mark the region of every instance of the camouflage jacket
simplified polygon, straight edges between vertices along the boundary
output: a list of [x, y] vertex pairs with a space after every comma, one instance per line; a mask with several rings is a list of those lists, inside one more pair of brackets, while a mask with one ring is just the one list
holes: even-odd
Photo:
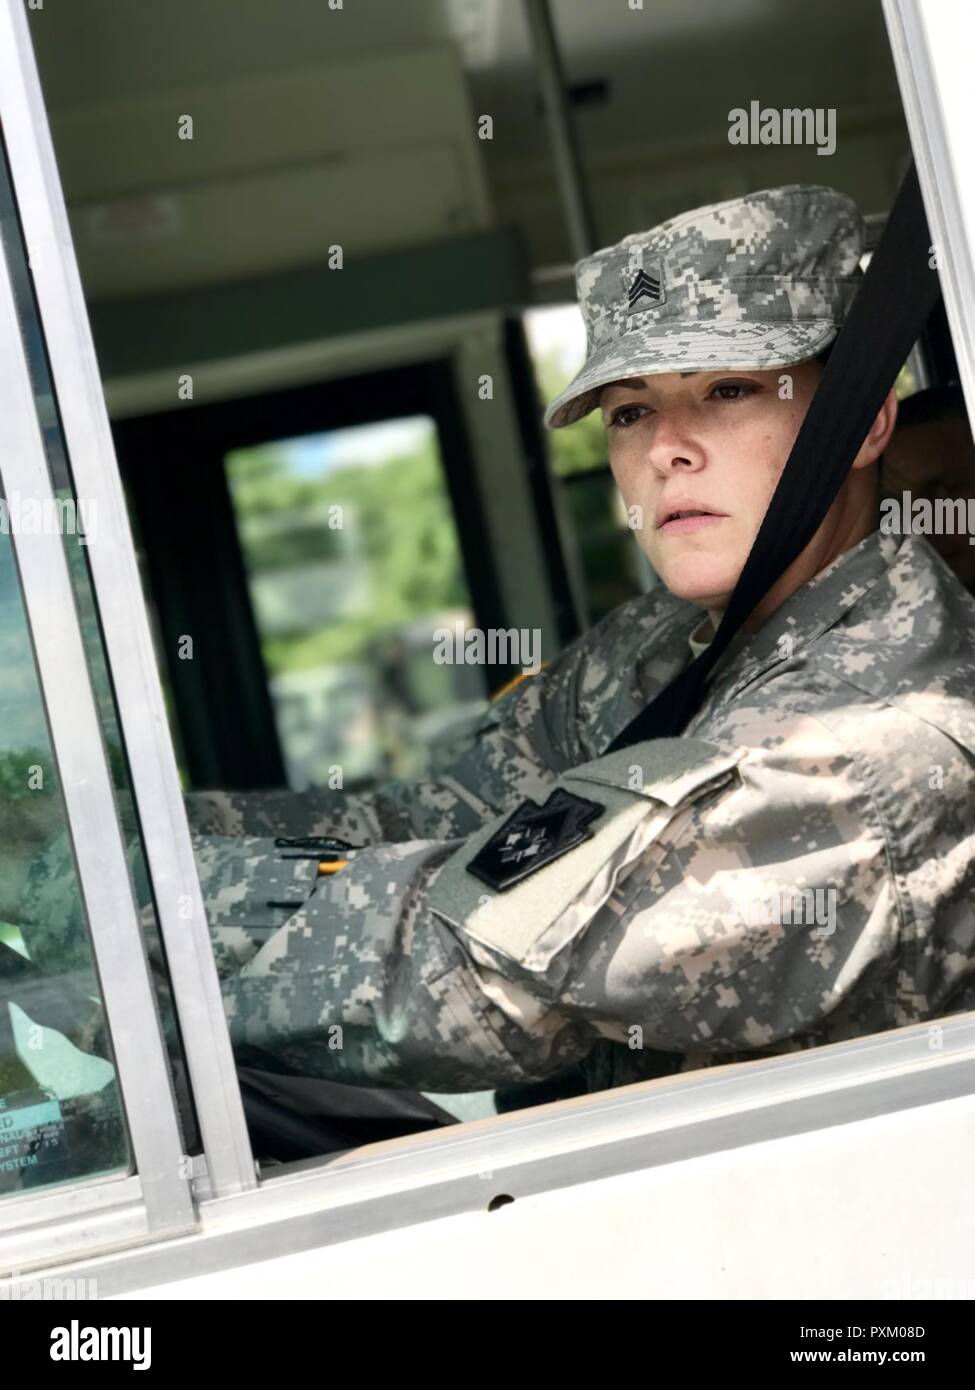
[[[582, 1059], [603, 1058], [590, 1083], [602, 1086], [660, 1072], [662, 1056], [695, 1066], [844, 1039], [975, 1007], [975, 840], [970, 827], [975, 781], [975, 603], [925, 541], [873, 534], [788, 599], [756, 633], [740, 638], [711, 675], [704, 703], [679, 739], [658, 739], [603, 757], [605, 746], [685, 663], [701, 610], [661, 589], [623, 604], [544, 669], [493, 704], [436, 781], [388, 785], [365, 797], [334, 791], [188, 795], [187, 804], [232, 1039], [303, 1073], [351, 1082], [457, 1092], [545, 1078]], [[525, 798], [543, 802], [553, 791], [588, 809], [588, 835], [517, 883], [495, 888], [468, 870], [471, 860], [504, 859], [511, 835], [498, 829]], [[337, 836], [358, 846], [340, 873], [319, 877], [317, 836]]]

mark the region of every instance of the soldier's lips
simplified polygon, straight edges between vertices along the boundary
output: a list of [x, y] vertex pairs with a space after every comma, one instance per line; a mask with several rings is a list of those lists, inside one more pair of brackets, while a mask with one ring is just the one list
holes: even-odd
[[682, 534], [699, 530], [714, 524], [726, 518], [723, 514], [701, 513], [696, 515], [677, 517], [665, 522], [658, 527], [658, 531], [663, 534]]

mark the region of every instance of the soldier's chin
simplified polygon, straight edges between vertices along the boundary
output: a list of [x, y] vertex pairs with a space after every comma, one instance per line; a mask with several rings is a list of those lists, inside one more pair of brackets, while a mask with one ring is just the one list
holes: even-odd
[[734, 587], [741, 570], [741, 564], [734, 565], [726, 557], [697, 554], [660, 560], [655, 567], [668, 590], [676, 596], [697, 603], [706, 608], [724, 607]]

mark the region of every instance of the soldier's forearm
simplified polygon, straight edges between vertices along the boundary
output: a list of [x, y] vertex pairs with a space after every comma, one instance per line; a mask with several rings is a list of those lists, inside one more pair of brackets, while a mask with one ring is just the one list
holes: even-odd
[[[592, 1041], [587, 1029], [555, 1019], [540, 1033], [526, 1029], [495, 1006], [462, 942], [427, 906], [426, 895], [441, 866], [464, 841], [464, 836], [377, 846], [348, 854], [349, 865], [331, 878], [318, 872], [322, 854], [296, 844], [277, 845], [278, 836], [193, 835], [193, 848], [233, 1043], [252, 1046], [307, 1074], [360, 1083], [461, 1091], [542, 1077], [585, 1054]], [[23, 929], [31, 957], [48, 968], [83, 948], [86, 939], [65, 838], [59, 855], [51, 853], [33, 870]], [[439, 789], [425, 783], [432, 801], [423, 810], [444, 824], [469, 826], [482, 818], [471, 807], [458, 818], [456, 799], [438, 806]], [[142, 863], [134, 837], [129, 846], [136, 868]], [[316, 824], [305, 820], [287, 827], [306, 832]]]
[[358, 847], [424, 839], [441, 841], [469, 835], [500, 813], [513, 809], [526, 796], [543, 797], [564, 761], [563, 752], [552, 745], [545, 720], [531, 708], [520, 715], [508, 696], [502, 708], [490, 708], [466, 736], [456, 741], [437, 776], [415, 781], [389, 781], [368, 792], [353, 792], [335, 788], [246, 792], [206, 791], [186, 793], [185, 802], [191, 828], [201, 834], [282, 837], [338, 837]]
[[327, 837], [341, 839], [356, 847], [426, 838], [449, 838], [470, 833], [491, 816], [493, 809], [447, 778], [412, 783], [391, 781], [368, 793], [353, 793], [335, 789], [311, 788], [304, 791], [276, 790], [248, 792], [202, 791], [183, 794], [191, 829], [201, 834], [300, 838]]
[[[385, 845], [358, 853], [339, 874], [318, 880], [308, 898], [280, 930], [267, 932], [260, 950], [238, 938], [253, 954], [237, 969], [221, 969], [225, 1008], [234, 1046], [255, 1047], [303, 1074], [358, 1084], [460, 1092], [542, 1078], [587, 1055], [595, 1036], [583, 1019], [565, 1019], [536, 1001], [529, 1001], [530, 1019], [520, 1023], [492, 1002], [491, 991], [456, 934], [429, 908], [427, 899], [442, 867], [462, 842]], [[233, 943], [228, 936], [217, 948], [224, 956]], [[234, 873], [225, 857], [221, 871], [229, 878]]]
[[191, 829], [201, 835], [248, 836], [252, 835], [301, 837], [326, 836], [344, 839], [357, 844], [372, 843], [381, 827], [368, 797], [322, 788], [311, 788], [304, 791], [281, 789], [241, 792], [237, 791], [207, 790], [184, 793], [184, 802]]

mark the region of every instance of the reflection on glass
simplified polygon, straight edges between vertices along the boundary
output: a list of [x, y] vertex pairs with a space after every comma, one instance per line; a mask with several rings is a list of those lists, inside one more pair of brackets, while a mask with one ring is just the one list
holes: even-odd
[[[619, 604], [652, 586], [656, 580], [627, 523], [627, 518], [608, 465], [606, 434], [599, 411], [592, 412], [568, 427], [546, 432], [554, 476], [560, 480], [572, 525], [585, 580], [588, 621], [593, 624]], [[536, 308], [525, 313], [524, 325], [535, 372], [540, 410], [561, 393], [584, 365], [586, 357], [585, 325], [579, 307], [574, 304]]]
[[[0, 710], [3, 714], [0, 749], [7, 770], [0, 781], [0, 827], [19, 827], [21, 839], [10, 833], [0, 836], [0, 884], [6, 883], [8, 898], [32, 876], [37, 881], [53, 865], [65, 881], [45, 884], [45, 917], [22, 935], [15, 914], [0, 947], [0, 1050], [9, 1060], [0, 1090], [15, 1091], [25, 1074], [13, 1060], [26, 1037], [31, 1043], [28, 1070], [78, 1113], [108, 1126], [99, 1141], [87, 1149], [75, 1140], [66, 1177], [129, 1164], [115, 1081], [99, 999], [78, 888], [69, 860], [63, 806], [56, 785], [37, 673], [29, 643], [9, 533], [0, 535], [0, 625], [12, 650], [0, 656]], [[154, 911], [136, 822], [132, 792], [89, 570], [87, 541], [96, 542], [100, 520], [96, 499], [78, 498], [70, 472], [23, 240], [3, 149], [0, 144], [0, 243], [10, 277], [53, 489], [85, 652], [110, 768], [119, 817], [133, 852], [133, 887], [154, 968], [157, 1001], [163, 1017], [188, 1154], [198, 1151], [199, 1141]], [[24, 786], [23, 771], [38, 750], [44, 751], [44, 788]], [[44, 1029], [34, 1026], [16, 1001], [30, 995], [45, 1000]], [[50, 996], [60, 999], [61, 1015], [51, 1011]], [[57, 1180], [47, 1169], [37, 1181]], [[6, 1177], [0, 1159], [0, 1191]], [[0, 488], [4, 462], [0, 454]]]
[[290, 786], [333, 785], [339, 768], [346, 788], [392, 777], [419, 777], [430, 769], [431, 748], [484, 707], [484, 671], [477, 667], [435, 662], [435, 631], [472, 623], [457, 537], [431, 418], [419, 416], [282, 441], [232, 452], [225, 463]]
[[88, 935], [64, 924], [81, 922], [79, 888], [72, 868], [31, 925], [21, 930], [20, 910], [37, 876], [44, 874], [44, 846], [62, 841], [66, 824], [16, 572], [10, 535], [0, 531], [0, 763], [0, 1195], [128, 1167], [129, 1156], [116, 1077], [107, 1045], [98, 984]]

